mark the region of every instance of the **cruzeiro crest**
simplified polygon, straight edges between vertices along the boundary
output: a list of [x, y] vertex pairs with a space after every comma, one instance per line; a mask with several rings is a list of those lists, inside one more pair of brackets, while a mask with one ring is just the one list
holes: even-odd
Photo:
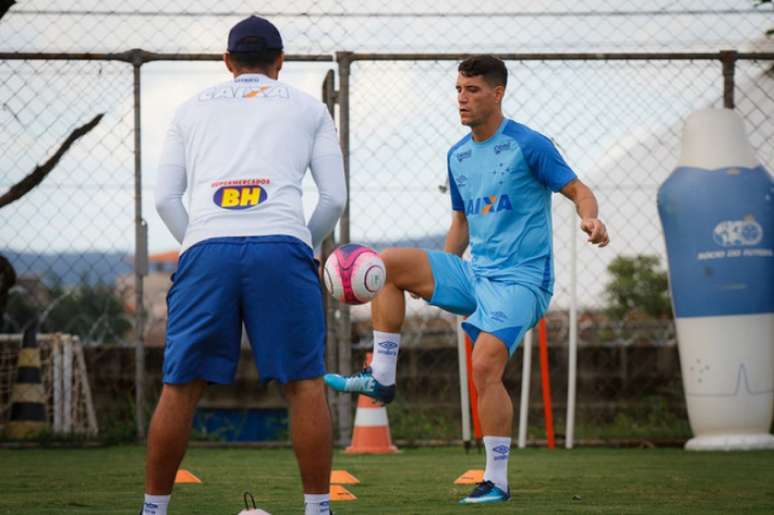
[[713, 233], [713, 239], [719, 245], [724, 247], [743, 246], [750, 246], [758, 244], [763, 240], [763, 227], [754, 219], [752, 215], [748, 215], [742, 220], [732, 220], [722, 221], [715, 226]]

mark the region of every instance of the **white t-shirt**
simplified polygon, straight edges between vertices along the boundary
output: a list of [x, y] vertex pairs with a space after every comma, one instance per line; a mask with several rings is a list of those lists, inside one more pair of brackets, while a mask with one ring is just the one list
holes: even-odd
[[[169, 128], [161, 155], [155, 197], [158, 211], [170, 231], [182, 244], [181, 253], [196, 243], [209, 238], [227, 236], [286, 235], [297, 237], [314, 248], [333, 228], [345, 206], [346, 194], [343, 161], [333, 120], [323, 103], [289, 85], [260, 74], [243, 74], [233, 80], [206, 89], [179, 107]], [[302, 181], [308, 167], [311, 171], [321, 198], [307, 226], [305, 222], [302, 203]], [[188, 211], [183, 207], [182, 196], [187, 191]]]

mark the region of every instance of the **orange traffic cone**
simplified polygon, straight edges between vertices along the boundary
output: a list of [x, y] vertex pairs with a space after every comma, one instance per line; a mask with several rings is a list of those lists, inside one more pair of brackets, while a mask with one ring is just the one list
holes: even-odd
[[[351, 445], [344, 450], [346, 454], [387, 454], [399, 452], [397, 448], [392, 444], [386, 410], [383, 404], [367, 396], [359, 395], [355, 418]], [[370, 364], [372, 356], [369, 352], [366, 357], [366, 367]]]

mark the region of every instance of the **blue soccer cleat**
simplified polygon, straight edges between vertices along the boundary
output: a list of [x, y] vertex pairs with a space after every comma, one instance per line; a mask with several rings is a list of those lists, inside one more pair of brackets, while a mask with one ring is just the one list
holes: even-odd
[[324, 378], [324, 382], [335, 391], [357, 393], [370, 397], [385, 404], [389, 403], [394, 399], [395, 393], [395, 385], [391, 385], [387, 386], [383, 385], [373, 378], [371, 367], [367, 367], [360, 372], [351, 376], [344, 376], [337, 374], [325, 374]]
[[464, 498], [459, 501], [460, 504], [487, 504], [505, 502], [510, 499], [510, 491], [504, 491], [495, 485], [491, 481], [485, 480], [485, 481], [478, 483], [470, 495]]

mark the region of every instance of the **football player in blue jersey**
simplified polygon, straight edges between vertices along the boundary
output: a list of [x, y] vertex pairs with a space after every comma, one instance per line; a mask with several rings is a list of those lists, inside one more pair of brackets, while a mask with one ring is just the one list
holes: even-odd
[[[468, 318], [461, 324], [474, 343], [472, 359], [473, 378], [478, 394], [478, 409], [486, 451], [485, 480], [460, 502], [467, 504], [504, 502], [510, 498], [507, 476], [514, 407], [501, 379], [508, 361], [526, 332], [544, 315], [552, 296], [554, 281], [552, 242], [551, 194], [558, 191], [575, 203], [581, 230], [587, 234], [589, 243], [603, 248], [609, 241], [605, 225], [598, 217], [598, 204], [592, 191], [579, 179], [547, 137], [504, 116], [501, 108], [507, 84], [507, 68], [501, 59], [487, 55], [469, 57], [459, 64], [456, 86], [460, 120], [471, 132], [450, 148], [447, 157], [452, 216], [443, 252], [409, 248], [391, 248], [381, 253], [387, 269], [387, 284], [371, 304], [374, 333], [373, 361], [370, 367], [350, 377], [327, 373], [324, 381], [335, 390], [362, 393], [388, 404], [395, 396], [395, 371], [405, 308], [404, 291], [423, 298], [433, 305]], [[471, 260], [460, 258], [470, 244]]]

